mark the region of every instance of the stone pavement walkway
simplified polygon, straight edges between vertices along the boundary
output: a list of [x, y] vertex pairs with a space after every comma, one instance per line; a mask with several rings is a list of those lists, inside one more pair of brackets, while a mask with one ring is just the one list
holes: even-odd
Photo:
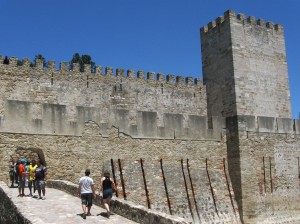
[[[34, 224], [75, 224], [84, 223], [88, 224], [97, 223], [115, 223], [130, 224], [137, 223], [120, 216], [112, 213], [109, 219], [106, 216], [106, 210], [98, 206], [93, 205], [91, 211], [92, 216], [87, 216], [86, 221], [82, 217], [82, 213], [81, 201], [79, 197], [77, 198], [69, 194], [59, 190], [51, 188], [46, 188], [46, 200], [41, 200], [30, 197], [17, 197], [18, 193], [18, 188], [8, 188], [8, 195], [24, 216]], [[30, 191], [26, 187], [25, 194], [26, 194]]]

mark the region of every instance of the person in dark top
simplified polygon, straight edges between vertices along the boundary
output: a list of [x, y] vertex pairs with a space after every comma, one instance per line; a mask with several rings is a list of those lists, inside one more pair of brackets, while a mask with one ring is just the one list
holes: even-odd
[[112, 197], [113, 189], [115, 189], [115, 184], [112, 178], [110, 178], [110, 174], [108, 171], [104, 172], [104, 177], [101, 178], [101, 182], [99, 188], [99, 196], [102, 189], [104, 205], [107, 211], [107, 218], [109, 218], [110, 214], [110, 201]]
[[13, 160], [12, 160], [9, 165], [9, 174], [11, 183], [11, 187], [14, 187], [14, 183], [16, 175], [16, 162]]
[[[38, 191], [39, 199], [45, 200], [45, 180], [47, 171], [46, 167], [42, 165], [40, 161], [37, 162], [37, 167], [34, 172], [35, 176], [36, 186]], [[41, 193], [43, 193], [43, 197], [42, 198]]]

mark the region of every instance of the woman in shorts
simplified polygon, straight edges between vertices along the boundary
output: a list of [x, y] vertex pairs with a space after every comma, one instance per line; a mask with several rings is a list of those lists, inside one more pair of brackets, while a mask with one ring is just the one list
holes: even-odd
[[104, 204], [104, 205], [107, 211], [107, 218], [109, 218], [110, 214], [110, 201], [112, 197], [113, 189], [115, 188], [115, 184], [112, 178], [110, 178], [110, 174], [108, 171], [104, 172], [104, 176], [101, 178], [101, 182], [99, 188], [99, 196], [102, 189]]

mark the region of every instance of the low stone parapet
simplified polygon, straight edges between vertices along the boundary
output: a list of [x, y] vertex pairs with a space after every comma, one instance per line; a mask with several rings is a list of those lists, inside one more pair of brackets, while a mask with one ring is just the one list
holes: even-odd
[[[111, 201], [111, 210], [115, 213], [129, 219], [139, 223], [149, 223], [172, 224], [185, 224], [192, 223], [180, 217], [173, 216], [163, 213], [148, 209], [146, 207], [137, 205], [129, 201], [124, 200], [120, 200], [114, 197]], [[47, 187], [58, 189], [77, 197], [77, 193], [78, 185], [68, 181], [58, 180], [47, 180]], [[99, 206], [103, 206], [102, 200], [101, 196], [97, 195], [96, 199], [93, 203]]]
[[26, 218], [22, 215], [22, 214], [14, 204], [11, 199], [11, 197], [13, 197], [8, 190], [8, 186], [3, 182], [0, 181], [0, 223], [15, 223], [30, 224], [31, 222]]

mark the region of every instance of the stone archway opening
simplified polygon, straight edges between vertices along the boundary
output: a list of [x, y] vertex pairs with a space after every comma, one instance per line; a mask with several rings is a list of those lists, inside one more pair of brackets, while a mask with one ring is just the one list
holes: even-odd
[[27, 159], [25, 160], [30, 161], [34, 160], [37, 161], [39, 160], [45, 166], [47, 165], [46, 162], [44, 154], [42, 149], [38, 148], [28, 148], [18, 147], [15, 151], [15, 155], [14, 153], [11, 157], [11, 160], [13, 160], [17, 161], [21, 159]]

